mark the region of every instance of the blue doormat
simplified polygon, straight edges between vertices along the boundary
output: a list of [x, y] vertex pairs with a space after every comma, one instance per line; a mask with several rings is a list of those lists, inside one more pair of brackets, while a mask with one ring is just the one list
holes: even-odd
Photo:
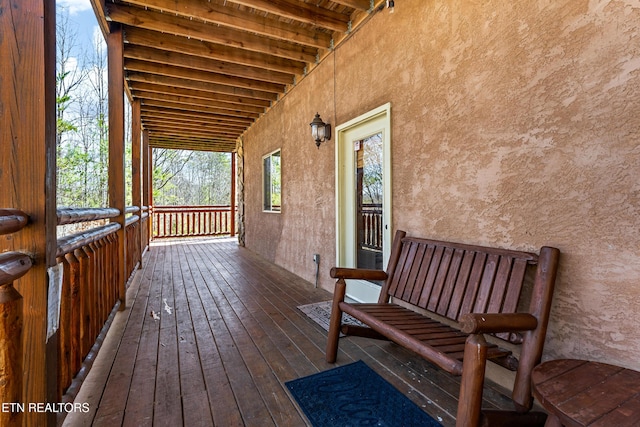
[[370, 368], [362, 360], [353, 363], [294, 380], [285, 383], [288, 388], [314, 427], [347, 427], [364, 426], [411, 427], [416, 426], [435, 427], [441, 425]]

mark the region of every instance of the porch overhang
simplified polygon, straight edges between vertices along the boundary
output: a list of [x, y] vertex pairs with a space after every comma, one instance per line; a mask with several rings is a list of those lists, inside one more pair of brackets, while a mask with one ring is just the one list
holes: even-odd
[[195, 0], [174, 1], [168, 0], [90, 0], [105, 38], [116, 29], [122, 28], [124, 36], [124, 65], [125, 89], [131, 102], [140, 101], [140, 118], [151, 147], [228, 152], [234, 151], [239, 137], [263, 114], [313, 69], [328, 53], [374, 13], [384, 7], [385, 0], [345, 0], [323, 1], [279, 0], [213, 0], [206, 2]]

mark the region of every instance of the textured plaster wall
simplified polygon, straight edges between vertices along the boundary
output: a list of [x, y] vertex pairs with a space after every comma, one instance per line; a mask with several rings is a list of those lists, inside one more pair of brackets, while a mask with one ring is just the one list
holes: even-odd
[[[500, 1], [464, 2], [405, 0], [397, 3], [395, 14], [379, 13], [307, 76], [246, 134], [247, 246], [308, 280], [314, 281], [313, 253], [321, 253], [321, 286], [331, 289], [328, 270], [335, 258], [335, 140], [317, 150], [310, 139], [308, 124], [316, 111], [335, 126], [389, 101], [392, 106], [393, 226], [423, 236], [530, 250], [546, 245], [558, 246], [563, 254], [544, 358], [575, 357], [606, 361], [640, 369], [640, 240], [640, 1]], [[283, 213], [267, 214], [260, 212], [261, 156], [281, 146], [283, 155]]]

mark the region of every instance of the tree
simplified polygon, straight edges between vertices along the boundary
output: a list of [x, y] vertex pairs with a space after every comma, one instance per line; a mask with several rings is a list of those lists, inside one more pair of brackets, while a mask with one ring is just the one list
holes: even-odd
[[58, 7], [56, 13], [56, 102], [57, 107], [56, 114], [57, 142], [59, 150], [62, 144], [63, 135], [68, 132], [77, 130], [72, 120], [65, 118], [65, 112], [69, 106], [72, 100], [72, 93], [86, 78], [86, 73], [81, 65], [77, 63], [76, 59], [73, 54], [77, 47], [77, 34], [69, 23], [69, 17], [68, 8], [62, 7]]
[[229, 153], [200, 152], [162, 149], [156, 148], [153, 152], [153, 196], [155, 205], [226, 205], [230, 203], [231, 177], [231, 161]]

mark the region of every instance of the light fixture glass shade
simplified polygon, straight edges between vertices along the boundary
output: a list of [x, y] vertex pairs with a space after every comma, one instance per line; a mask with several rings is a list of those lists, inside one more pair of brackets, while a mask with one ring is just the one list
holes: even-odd
[[327, 125], [323, 122], [318, 113], [317, 112], [313, 120], [310, 124], [311, 127], [312, 137], [319, 148], [320, 143], [328, 139], [328, 136], [326, 130]]

